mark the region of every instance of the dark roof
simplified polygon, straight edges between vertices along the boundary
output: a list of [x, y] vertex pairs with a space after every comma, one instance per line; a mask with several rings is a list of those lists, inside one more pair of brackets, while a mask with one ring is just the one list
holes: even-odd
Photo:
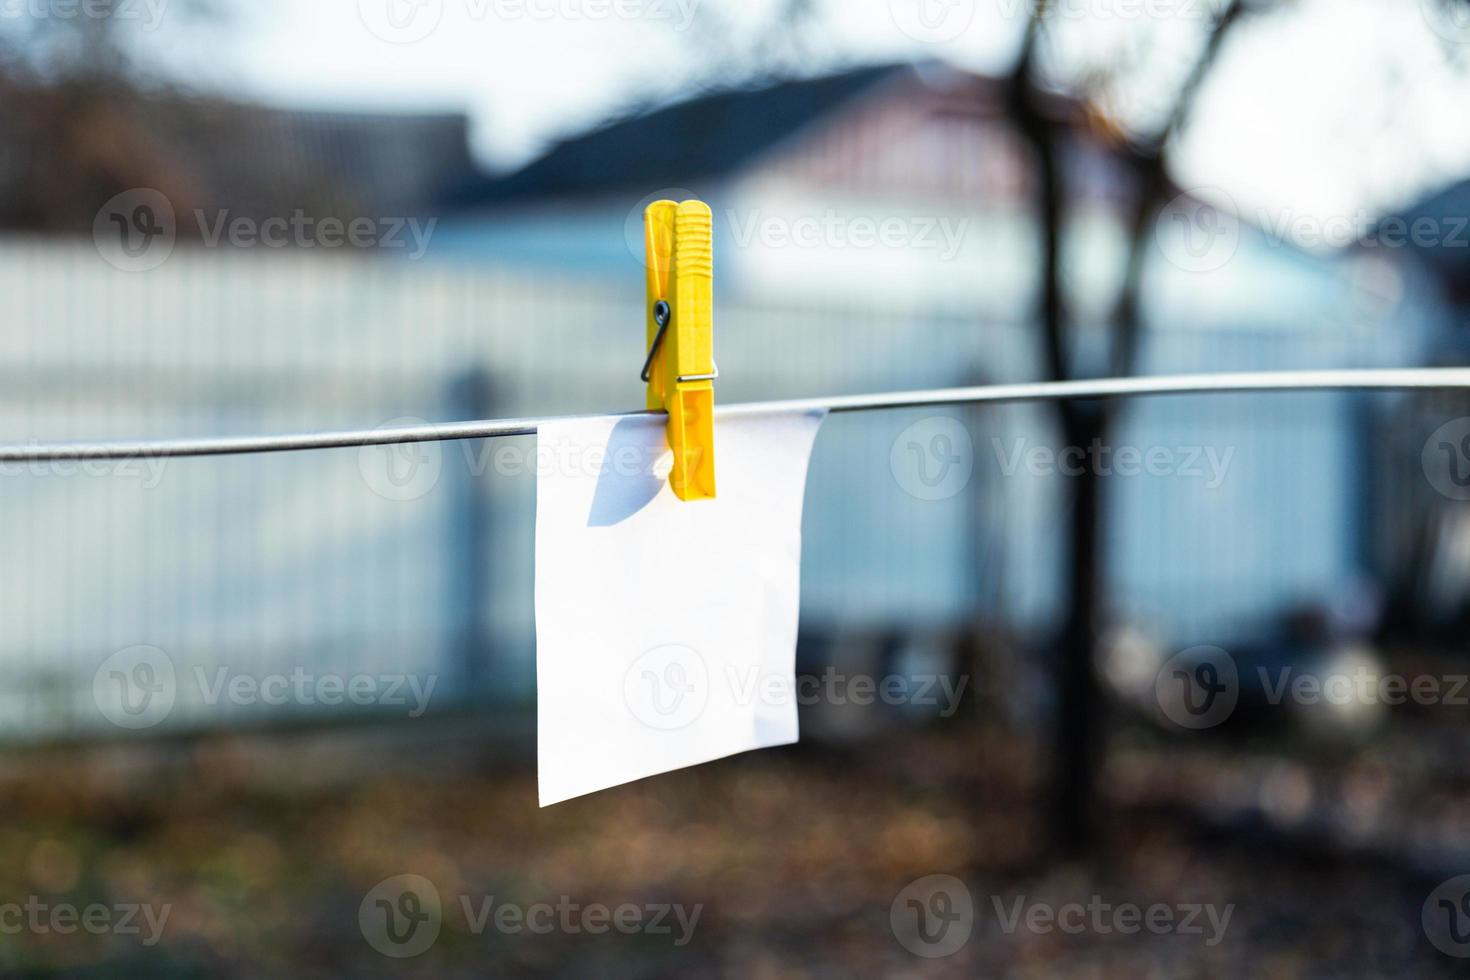
[[500, 179], [485, 178], [466, 185], [454, 199], [455, 204], [470, 205], [604, 191], [609, 188], [635, 186], [653, 188], [720, 176], [736, 171], [794, 133], [886, 79], [911, 69], [908, 65], [893, 64], [869, 67], [822, 77], [781, 82], [767, 87], [727, 90], [698, 97], [600, 127], [590, 133], [562, 142], [524, 169]]
[[318, 217], [410, 216], [427, 211], [452, 188], [462, 186], [477, 173], [468, 148], [468, 123], [464, 115], [299, 111], [180, 96], [144, 96], [118, 92], [39, 89], [0, 104], [0, 226], [87, 233], [99, 207], [115, 193], [138, 187], [157, 188], [180, 209], [230, 210], [233, 215], [260, 217], [291, 214], [297, 209]]
[[233, 201], [241, 208], [260, 207], [272, 214], [294, 199], [358, 215], [384, 216], [416, 213], [477, 172], [469, 153], [467, 119], [460, 114], [360, 113], [304, 111], [205, 103], [189, 115], [161, 112], [149, 120], [148, 130], [169, 155], [186, 162], [209, 204]]
[[[1380, 221], [1372, 237], [1381, 246], [1388, 246], [1414, 253], [1445, 287], [1449, 296], [1458, 303], [1470, 305], [1470, 224], [1470, 178], [1442, 189], [1408, 208], [1402, 214]], [[1424, 219], [1435, 222], [1428, 237], [1414, 233], [1415, 224]]]

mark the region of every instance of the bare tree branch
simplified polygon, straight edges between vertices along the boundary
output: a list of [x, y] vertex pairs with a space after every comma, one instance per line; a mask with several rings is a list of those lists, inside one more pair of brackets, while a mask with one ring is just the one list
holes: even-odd
[[1047, 0], [1038, 0], [1027, 25], [1020, 53], [1009, 81], [1008, 95], [1010, 115], [1013, 123], [1030, 145], [1034, 160], [1039, 229], [1042, 239], [1042, 265], [1040, 281], [1043, 346], [1050, 378], [1063, 381], [1071, 376], [1066, 340], [1067, 326], [1066, 308], [1061, 279], [1061, 237], [1065, 219], [1065, 194], [1058, 168], [1056, 124], [1043, 113], [1036, 77], [1037, 53], [1049, 7]]
[[1169, 187], [1169, 146], [1187, 123], [1201, 87], [1216, 63], [1227, 38], [1238, 23], [1257, 6], [1248, 0], [1232, 0], [1218, 19], [1160, 130], [1136, 148], [1135, 156], [1138, 191], [1130, 233], [1130, 249], [1119, 296], [1111, 318], [1114, 334], [1110, 350], [1109, 373], [1116, 376], [1131, 374], [1135, 367], [1142, 318], [1141, 301], [1143, 272], [1148, 256], [1149, 232], [1164, 204]]

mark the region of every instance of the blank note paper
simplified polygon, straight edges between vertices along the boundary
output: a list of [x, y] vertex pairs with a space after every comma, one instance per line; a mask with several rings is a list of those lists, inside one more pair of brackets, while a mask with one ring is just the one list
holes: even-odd
[[809, 455], [824, 412], [717, 418], [715, 436], [717, 499], [684, 503], [674, 496], [666, 477], [670, 460], [662, 419], [602, 417], [542, 425], [537, 448], [536, 592], [539, 786], [542, 806], [660, 773], [798, 739], [794, 678], [800, 571], [800, 526]]

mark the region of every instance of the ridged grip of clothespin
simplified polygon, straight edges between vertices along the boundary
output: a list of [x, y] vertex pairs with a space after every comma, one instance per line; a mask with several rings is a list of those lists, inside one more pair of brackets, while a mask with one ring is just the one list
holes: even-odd
[[713, 342], [713, 240], [711, 208], [700, 201], [681, 202], [676, 215], [673, 268], [673, 329], [668, 369], [674, 377], [674, 392], [668, 403], [670, 444], [675, 459], [670, 478], [675, 494], [685, 501], [714, 498], [715, 494], [714, 431], [713, 427], [714, 393], [711, 377], [714, 373]]

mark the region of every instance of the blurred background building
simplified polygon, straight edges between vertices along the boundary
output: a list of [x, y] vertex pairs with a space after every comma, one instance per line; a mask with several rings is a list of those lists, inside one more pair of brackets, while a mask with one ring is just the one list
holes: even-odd
[[[25, 187], [18, 164], [3, 209], [18, 228], [69, 222], [87, 238], [21, 233], [7, 243], [9, 430], [39, 441], [369, 426], [404, 418], [454, 419], [624, 410], [637, 402], [643, 205], [661, 196], [699, 195], [716, 208], [722, 401], [734, 401], [1029, 380], [1045, 373], [1031, 302], [1041, 265], [1026, 147], [1007, 117], [1006, 82], [926, 61], [719, 91], [595, 128], [505, 177], [474, 168], [462, 117], [300, 112], [182, 99], [139, 102], [128, 130], [163, 175], [171, 236], [134, 242], [163, 261], [143, 274], [109, 264], [112, 226], [93, 242], [88, 211], [52, 216]], [[291, 663], [306, 648], [324, 663], [439, 673], [443, 702], [532, 695], [531, 466], [496, 466], [490, 447], [449, 445], [255, 459], [170, 461], [97, 481], [18, 471], [3, 519], [21, 549], [0, 600], [4, 655], [26, 680], [9, 688], [6, 721], [17, 734], [52, 735], [92, 718], [92, 672], [110, 652], [146, 642], [191, 665]], [[1261, 641], [1292, 611], [1367, 592], [1377, 603], [1420, 557], [1403, 546], [1424, 513], [1378, 492], [1386, 472], [1420, 485], [1416, 470], [1381, 463], [1423, 444], [1409, 399], [1316, 394], [1155, 400], [1130, 405], [1117, 445], [1166, 450], [1178, 471], [1118, 480], [1109, 508], [1108, 616], [1170, 650], [1203, 638], [1226, 645]], [[1059, 443], [1045, 408], [944, 411], [970, 428], [973, 480], [946, 500], [916, 498], [890, 464], [896, 438], [937, 413], [920, 411], [830, 419], [816, 453], [805, 530], [803, 629], [824, 648], [872, 657], [897, 644], [944, 663], [977, 631], [1040, 649], [1058, 617], [1058, 511], [1068, 506], [1067, 478], [1018, 464], [1022, 452]], [[1456, 308], [1435, 291], [1457, 281], [1438, 254], [1358, 247], [1314, 257], [1208, 202], [1177, 192], [1149, 250], [1140, 370], [1150, 373], [1436, 364], [1454, 356]], [[1103, 333], [1126, 255], [1136, 180], [1128, 146], [1077, 102], [1056, 96], [1046, 108], [1066, 134], [1067, 290], [1083, 339]], [[222, 228], [294, 213], [319, 221], [370, 215], [384, 241], [369, 249], [241, 247]], [[401, 489], [383, 481], [394, 464], [425, 472]], [[13, 161], [36, 158], [25, 136], [7, 144]]]

